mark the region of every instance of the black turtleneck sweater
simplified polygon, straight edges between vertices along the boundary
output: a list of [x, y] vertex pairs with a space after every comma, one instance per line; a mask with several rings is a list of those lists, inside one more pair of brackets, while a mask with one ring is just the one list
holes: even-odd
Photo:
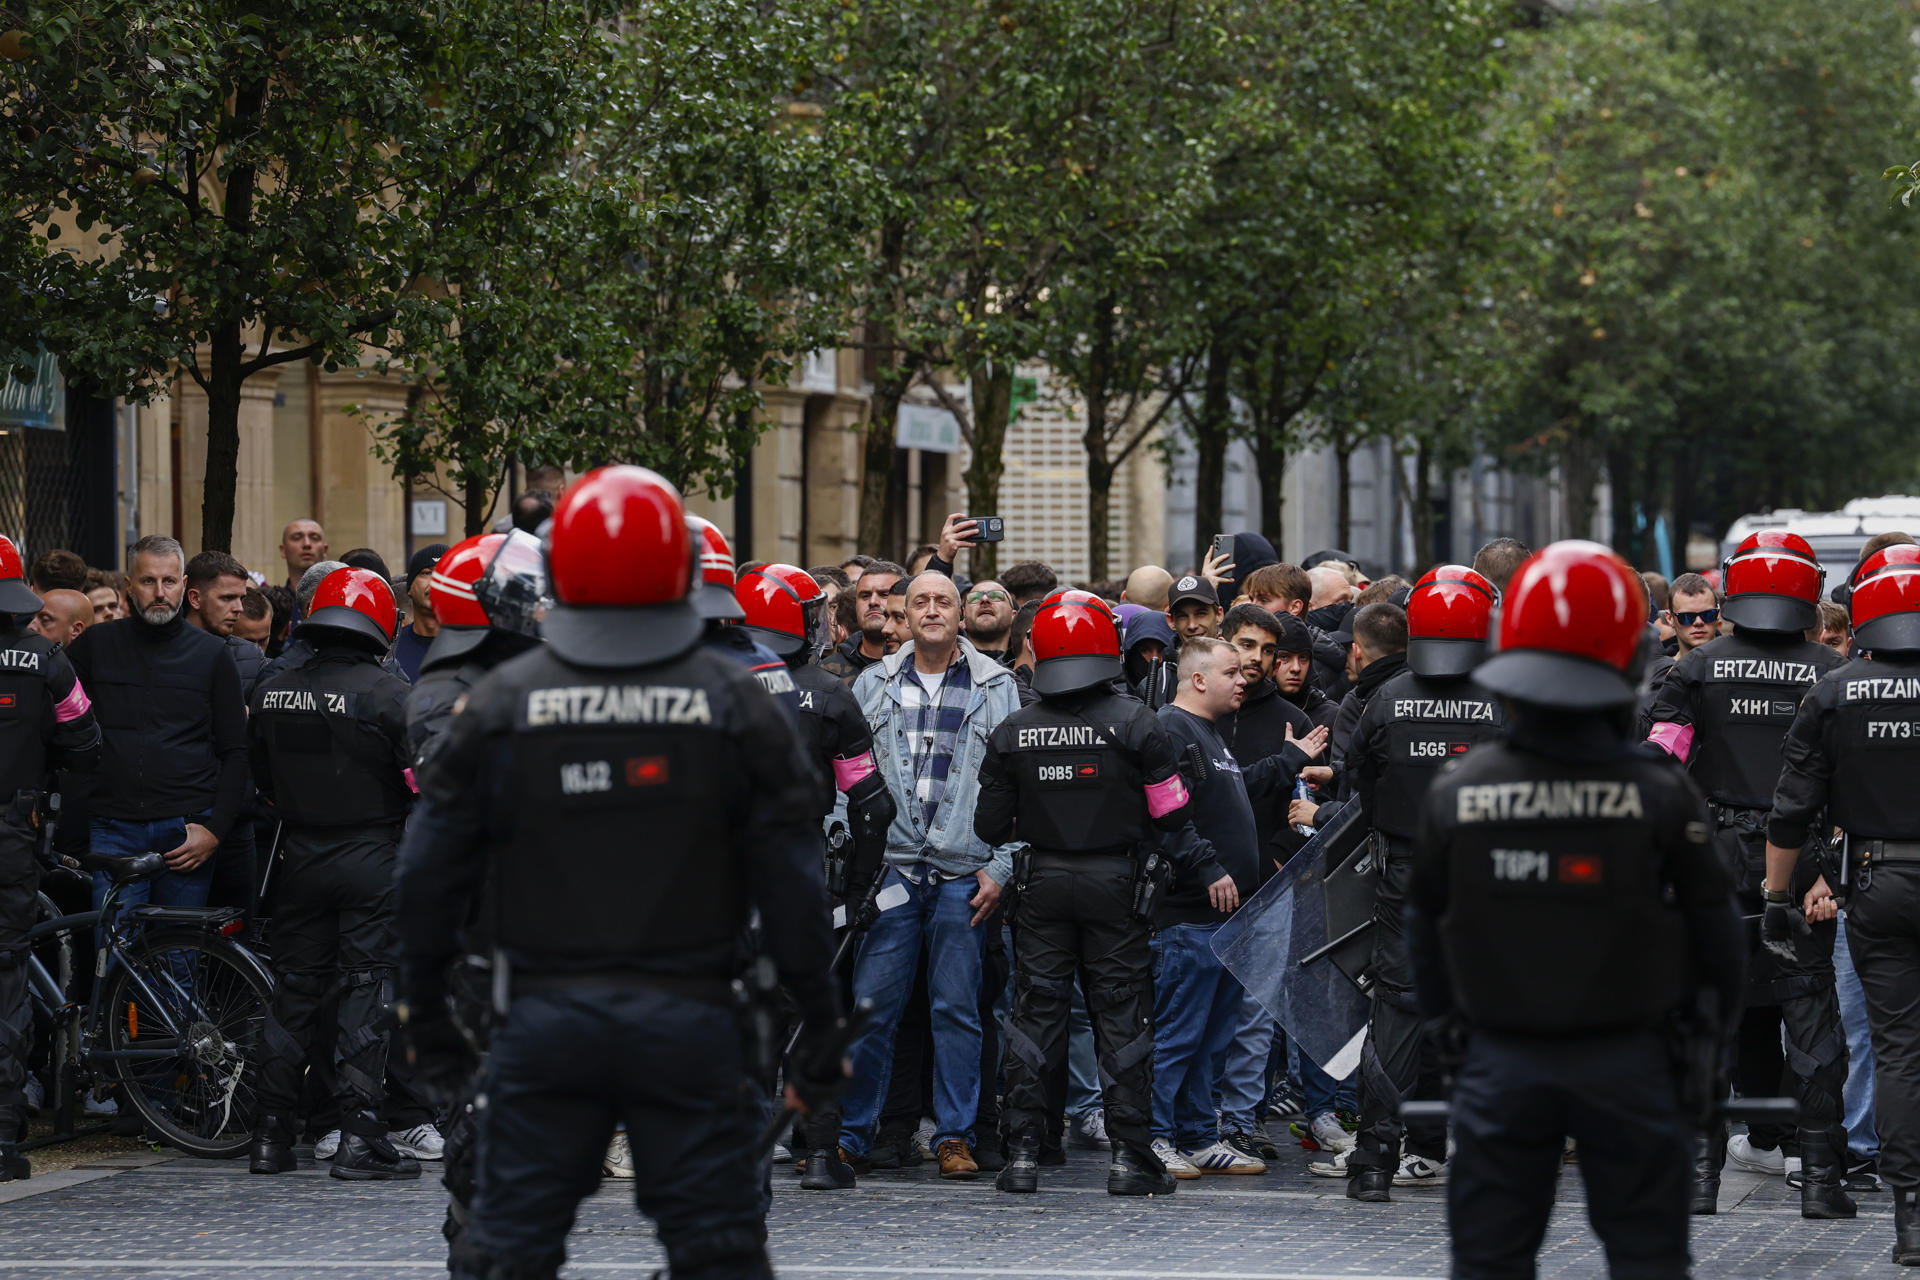
[[216, 838], [225, 839], [250, 792], [246, 710], [238, 672], [225, 640], [188, 625], [179, 616], [159, 627], [132, 616], [85, 629], [67, 651], [104, 737], [100, 765], [91, 801], [80, 813], [63, 812], [63, 823], [84, 824], [90, 817], [145, 822], [189, 816], [207, 827]]

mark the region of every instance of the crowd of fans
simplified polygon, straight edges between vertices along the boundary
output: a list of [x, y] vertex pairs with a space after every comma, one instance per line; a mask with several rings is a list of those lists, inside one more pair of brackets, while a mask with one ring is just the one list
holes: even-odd
[[[1309, 840], [1369, 694], [1405, 664], [1407, 578], [1368, 576], [1352, 556], [1333, 548], [1284, 563], [1264, 537], [1247, 532], [1188, 572], [1146, 564], [1113, 581], [1065, 585], [1048, 565], [1027, 560], [975, 581], [956, 571], [973, 529], [955, 515], [935, 542], [895, 561], [862, 554], [807, 570], [828, 595], [832, 644], [818, 665], [849, 684], [875, 735], [899, 735], [911, 775], [888, 781], [926, 839], [918, 849], [888, 848], [889, 865], [922, 890], [913, 908], [883, 912], [860, 951], [855, 987], [883, 991], [875, 1022], [855, 1048], [841, 1155], [857, 1174], [936, 1161], [942, 1176], [967, 1179], [1005, 1160], [997, 1097], [1012, 976], [1003, 906], [1011, 855], [974, 834], [982, 746], [1001, 719], [1034, 700], [1029, 629], [1041, 599], [1061, 585], [1082, 586], [1109, 601], [1122, 621], [1125, 684], [1151, 708], [1180, 707], [1193, 748], [1234, 758], [1249, 781], [1197, 794], [1191, 837], [1213, 846], [1199, 882], [1172, 885], [1153, 923], [1167, 940], [1183, 925], [1221, 922]], [[299, 623], [321, 579], [344, 564], [390, 578], [407, 617], [385, 662], [411, 680], [438, 628], [426, 583], [445, 546], [421, 548], [396, 575], [373, 548], [349, 549], [335, 559], [319, 522], [299, 518], [286, 525], [271, 578], [215, 550], [188, 557], [171, 538], [143, 538], [124, 573], [90, 567], [70, 551], [47, 551], [31, 562], [31, 584], [45, 602], [32, 628], [68, 650], [104, 729], [105, 751], [90, 814], [97, 849], [168, 849], [169, 874], [142, 886], [158, 903], [236, 905], [254, 913], [273, 834], [247, 771], [245, 709], [257, 683], [303, 658]], [[1202, 944], [1179, 953], [1170, 941], [1156, 952], [1154, 1149], [1178, 1176], [1263, 1172], [1285, 1141], [1336, 1155], [1353, 1147], [1354, 1091], [1305, 1058]], [[1084, 992], [1077, 992], [1068, 1064], [1056, 1086], [1042, 1163], [1062, 1162], [1065, 1146], [1105, 1147], [1101, 1089]], [[1659, 637], [1649, 636], [1648, 689], [1675, 658], [1720, 634], [1719, 595], [1711, 578], [1690, 572], [1671, 581], [1645, 574]], [[439, 1156], [438, 1118], [399, 1081], [389, 1085], [389, 1123], [396, 1146], [423, 1159]], [[1250, 781], [1261, 763], [1295, 746], [1325, 767], [1303, 770], [1298, 790], [1260, 795]], [[1848, 1125], [1856, 1162], [1874, 1156], [1870, 1085], [1850, 1079]], [[1472, 568], [1502, 589], [1528, 549], [1504, 537], [1480, 549]], [[174, 659], [131, 648], [134, 631], [101, 629], [122, 617], [176, 630]], [[1845, 652], [1850, 640], [1846, 609], [1826, 603], [1814, 638]], [[535, 491], [515, 502], [511, 523], [534, 531], [550, 513], [552, 496]], [[1848, 1020], [1854, 1075], [1872, 1081], [1863, 1019]], [[306, 1122], [323, 1158], [339, 1137], [323, 1105]], [[1406, 1181], [1443, 1180], [1445, 1161], [1426, 1160]]]

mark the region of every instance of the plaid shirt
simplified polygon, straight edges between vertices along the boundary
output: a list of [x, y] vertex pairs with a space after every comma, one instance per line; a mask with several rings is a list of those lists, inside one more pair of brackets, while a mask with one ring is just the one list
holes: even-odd
[[937, 677], [928, 677], [909, 664], [907, 678], [900, 684], [901, 700], [906, 712], [910, 760], [924, 820], [930, 826], [945, 789], [955, 744], [973, 689], [969, 668], [963, 656], [957, 653], [936, 688]]

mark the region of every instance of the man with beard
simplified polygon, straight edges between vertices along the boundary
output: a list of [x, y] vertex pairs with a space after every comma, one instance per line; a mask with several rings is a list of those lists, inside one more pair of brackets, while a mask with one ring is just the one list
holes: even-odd
[[850, 684], [861, 672], [880, 661], [896, 647], [888, 644], [888, 597], [896, 582], [904, 576], [904, 571], [899, 565], [886, 561], [874, 561], [862, 569], [853, 589], [858, 609], [859, 632], [819, 661], [820, 668]]
[[1013, 622], [1014, 608], [1010, 593], [998, 581], [988, 580], [976, 584], [964, 595], [964, 624], [967, 637], [983, 655], [1009, 666], [1008, 639]]
[[[111, 781], [93, 797], [63, 814], [63, 823], [91, 823], [90, 846], [97, 853], [128, 857], [158, 851], [169, 869], [157, 878], [124, 886], [123, 895], [162, 906], [206, 906], [213, 875], [212, 857], [250, 796], [246, 712], [237, 669], [224, 638], [184, 624], [185, 562], [181, 545], [172, 538], [151, 534], [135, 543], [127, 583], [131, 616], [86, 629], [68, 651], [75, 672], [91, 700], [103, 732], [100, 776]], [[103, 872], [95, 874], [94, 903], [102, 901], [111, 879]]]

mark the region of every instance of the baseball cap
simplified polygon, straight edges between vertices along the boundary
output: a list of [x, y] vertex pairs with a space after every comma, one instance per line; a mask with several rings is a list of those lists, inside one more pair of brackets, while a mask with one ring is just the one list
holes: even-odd
[[1184, 600], [1200, 601], [1210, 607], [1218, 607], [1219, 599], [1215, 587], [1206, 580], [1193, 575], [1184, 575], [1175, 580], [1169, 591], [1168, 606], [1169, 614]]

